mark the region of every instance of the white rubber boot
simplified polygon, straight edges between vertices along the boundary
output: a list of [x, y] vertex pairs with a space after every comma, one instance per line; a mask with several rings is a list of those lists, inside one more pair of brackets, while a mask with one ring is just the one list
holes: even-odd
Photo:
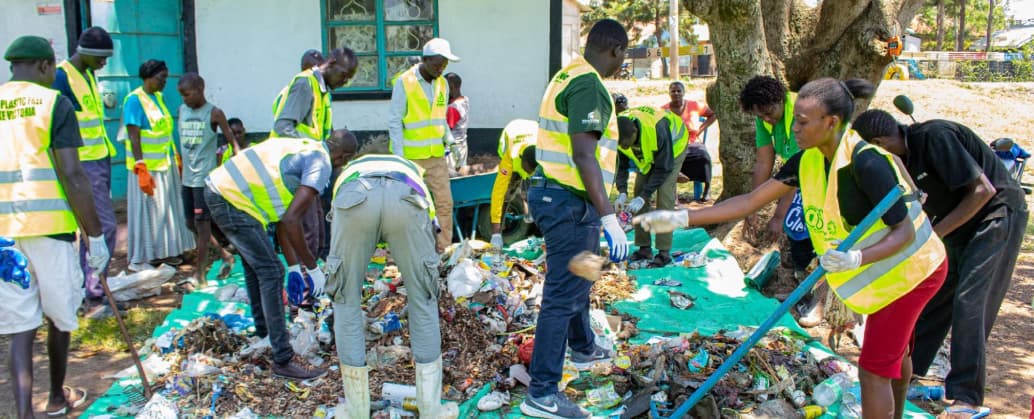
[[420, 418], [425, 419], [456, 419], [459, 414], [457, 405], [453, 401], [441, 405], [442, 375], [442, 359], [440, 357], [433, 362], [424, 364], [416, 363], [416, 395]]
[[368, 374], [368, 369], [366, 366], [360, 367], [349, 366], [342, 363], [340, 365], [346, 403], [342, 405], [338, 405], [335, 411], [335, 418], [348, 419], [368, 419], [370, 416], [370, 394]]

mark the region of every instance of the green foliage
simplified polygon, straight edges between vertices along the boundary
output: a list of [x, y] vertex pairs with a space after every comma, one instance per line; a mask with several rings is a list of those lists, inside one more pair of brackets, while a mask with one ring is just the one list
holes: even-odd
[[[120, 331], [116, 319], [112, 316], [97, 320], [86, 318], [80, 318], [80, 328], [72, 333], [72, 348], [83, 352], [119, 351], [119, 352], [128, 350]], [[161, 324], [169, 310], [152, 309], [137, 307], [124, 312], [122, 316], [131, 337], [137, 346], [149, 337], [154, 329]]]
[[[582, 14], [582, 29], [583, 35], [589, 31], [593, 23], [601, 19], [608, 18], [616, 20], [628, 30], [631, 46], [657, 47], [660, 34], [668, 30], [669, 0], [597, 0], [592, 3], [590, 11]], [[692, 25], [699, 23], [699, 19], [684, 10], [680, 10], [678, 31], [681, 42], [694, 45], [698, 39], [692, 33]], [[643, 39], [643, 29], [648, 25], [658, 24], [659, 28], [651, 38]]]
[[[936, 24], [938, 0], [927, 0], [917, 14], [913, 23], [912, 28], [922, 40], [921, 49], [926, 50], [936, 50], [937, 28]], [[984, 38], [986, 34], [988, 13], [990, 5], [988, 0], [966, 0], [966, 33], [964, 41], [964, 47], [969, 48], [973, 41]], [[944, 0], [944, 34], [942, 50], [954, 50], [958, 30], [959, 0]], [[1007, 21], [1004, 8], [1006, 1], [996, 0], [993, 19], [993, 31], [1001, 30], [1007, 28]]]

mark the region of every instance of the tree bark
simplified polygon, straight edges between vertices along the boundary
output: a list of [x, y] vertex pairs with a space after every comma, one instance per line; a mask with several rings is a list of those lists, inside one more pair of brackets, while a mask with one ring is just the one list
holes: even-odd
[[[811, 8], [796, 0], [682, 0], [683, 8], [708, 23], [716, 56], [718, 72], [716, 80], [707, 90], [707, 103], [717, 113], [721, 127], [719, 152], [723, 170], [722, 199], [749, 192], [755, 152], [754, 139], [754, 118], [739, 108], [738, 97], [747, 80], [756, 75], [771, 75], [783, 81], [794, 92], [808, 81], [827, 76], [841, 79], [862, 78], [879, 84], [886, 65], [892, 61], [886, 54], [886, 40], [893, 34], [902, 33], [924, 0], [823, 0], [818, 8]], [[869, 105], [859, 102], [858, 113]]]
[[955, 51], [964, 51], [964, 42], [966, 35], [965, 27], [966, 25], [966, 0], [958, 0], [959, 10]]
[[945, 31], [944, 25], [945, 5], [945, 0], [938, 0], [937, 4], [936, 27], [937, 32], [936, 41], [936, 50], [941, 51], [943, 50], [943, 43]]
[[987, 18], [987, 24], [985, 38], [985, 47], [984, 52], [986, 53], [990, 52], [991, 48], [992, 37], [994, 16], [995, 6], [995, 0], [989, 0], [989, 8]]

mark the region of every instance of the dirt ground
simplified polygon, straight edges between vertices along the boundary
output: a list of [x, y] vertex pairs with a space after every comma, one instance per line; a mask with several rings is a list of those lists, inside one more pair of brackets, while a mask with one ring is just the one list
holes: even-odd
[[[1010, 136], [1028, 150], [1034, 150], [1034, 140], [1029, 133], [1034, 126], [1029, 117], [1034, 114], [1034, 84], [967, 83], [939, 80], [922, 81], [886, 81], [881, 84], [874, 106], [890, 110], [903, 121], [908, 118], [892, 110], [891, 99], [898, 94], [908, 94], [915, 102], [917, 119], [942, 118], [960, 121], [971, 127], [986, 140]], [[1031, 398], [1034, 394], [1034, 350], [1030, 337], [1034, 320], [1032, 301], [1034, 297], [1034, 238], [1028, 237], [1016, 269], [1012, 287], [1001, 310], [990, 340], [988, 353], [987, 406], [994, 409], [994, 417], [1013, 418], [1026, 418], [1030, 413]], [[85, 353], [73, 349], [65, 385], [87, 388], [91, 396], [103, 394], [113, 381], [102, 377], [133, 365], [127, 353]], [[621, 82], [608, 82], [612, 89], [627, 94], [632, 106], [645, 105], [657, 106], [667, 101], [667, 82]], [[37, 340], [34, 362], [35, 381], [33, 402], [40, 417], [45, 406], [49, 381], [45, 345], [40, 336]], [[0, 400], [0, 419], [14, 414], [8, 367], [8, 339], [0, 337]], [[760, 255], [759, 251], [743, 241], [737, 225], [728, 233], [726, 243], [734, 252], [743, 256], [740, 261], [745, 271]], [[180, 297], [169, 289], [162, 295], [138, 302], [132, 305], [167, 311], [178, 306]], [[708, 79], [689, 82], [687, 98], [702, 100]], [[720, 166], [717, 159], [717, 127], [709, 132], [709, 145], [716, 164], [716, 181], [720, 182]], [[121, 248], [117, 249], [112, 274], [125, 267], [124, 228], [120, 235]], [[841, 353], [856, 360], [858, 350], [848, 341], [841, 346]], [[185, 264], [177, 275], [190, 275], [191, 267]], [[819, 327], [812, 332], [818, 337], [825, 337], [825, 329]], [[1028, 233], [1034, 232], [1033, 224], [1028, 227]]]

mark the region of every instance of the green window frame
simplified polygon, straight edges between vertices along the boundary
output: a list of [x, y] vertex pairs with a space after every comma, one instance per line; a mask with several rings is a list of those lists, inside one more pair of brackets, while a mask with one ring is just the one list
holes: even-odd
[[323, 50], [325, 54], [334, 48], [349, 47], [355, 51], [359, 62], [359, 68], [355, 77], [344, 87], [337, 89], [335, 93], [357, 93], [390, 94], [392, 89], [391, 80], [396, 73], [410, 67], [407, 61], [410, 57], [421, 57], [422, 45], [428, 40], [438, 36], [438, 0], [321, 0], [322, 32]]

